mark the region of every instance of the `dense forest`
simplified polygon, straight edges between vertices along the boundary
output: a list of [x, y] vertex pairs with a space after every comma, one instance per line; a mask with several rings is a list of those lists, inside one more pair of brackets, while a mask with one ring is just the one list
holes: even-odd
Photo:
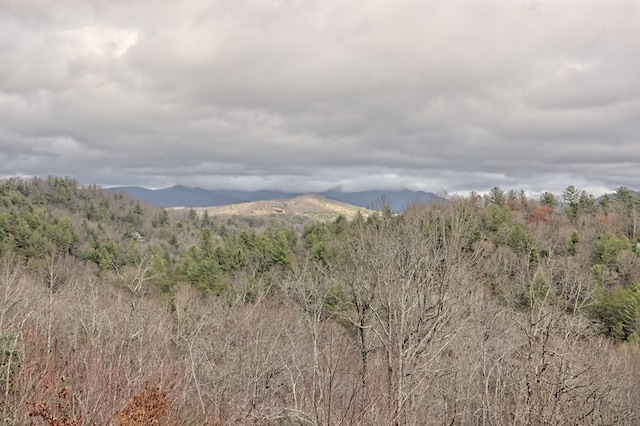
[[493, 188], [486, 196], [472, 193], [425, 205], [414, 204], [398, 215], [388, 208], [372, 214], [315, 223], [291, 216], [217, 218], [188, 209], [159, 209], [120, 193], [113, 193], [61, 177], [4, 180], [0, 184], [0, 423], [7, 425], [204, 425], [247, 424], [274, 425], [437, 425], [638, 424], [640, 417], [640, 299], [640, 265], [635, 247], [639, 237], [640, 197], [624, 186], [600, 200], [570, 185], [559, 197], [547, 192], [534, 200], [524, 193]]

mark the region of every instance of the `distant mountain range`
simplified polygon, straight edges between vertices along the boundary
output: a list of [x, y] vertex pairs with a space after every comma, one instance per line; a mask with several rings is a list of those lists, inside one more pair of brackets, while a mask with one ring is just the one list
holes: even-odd
[[[127, 193], [134, 197], [159, 207], [211, 207], [266, 200], [286, 200], [305, 194], [270, 190], [249, 191], [229, 190], [208, 190], [177, 185], [167, 188], [154, 190], [136, 186], [128, 186], [107, 188], [110, 191]], [[354, 192], [346, 192], [336, 189], [323, 192], [313, 193], [335, 201], [341, 202], [364, 208], [378, 210], [387, 204], [396, 212], [402, 211], [409, 205], [413, 203], [429, 203], [435, 200], [442, 200], [442, 198], [430, 192], [405, 190], [373, 190]]]

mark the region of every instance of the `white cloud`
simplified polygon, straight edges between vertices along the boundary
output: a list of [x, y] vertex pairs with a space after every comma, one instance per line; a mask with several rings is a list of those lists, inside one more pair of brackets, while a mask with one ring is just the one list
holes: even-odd
[[360, 189], [377, 186], [456, 191], [485, 190], [494, 186], [558, 191], [570, 184], [591, 188], [639, 187], [637, 141], [640, 109], [640, 3], [633, 0], [606, 2], [594, 0], [531, 1], [465, 0], [371, 0], [356, 3], [333, 0], [167, 1], [59, 0], [55, 6], [40, 0], [8, 0], [0, 4], [0, 148], [5, 159], [0, 174], [68, 174], [86, 182], [159, 186], [177, 183], [207, 186], [263, 187], [301, 190], [340, 185]]

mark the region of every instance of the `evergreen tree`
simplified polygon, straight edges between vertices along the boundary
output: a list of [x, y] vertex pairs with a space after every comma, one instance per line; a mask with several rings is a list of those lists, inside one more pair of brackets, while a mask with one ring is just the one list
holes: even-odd
[[566, 188], [562, 195], [563, 200], [566, 206], [565, 208], [565, 212], [569, 218], [573, 220], [577, 217], [579, 207], [580, 191], [571, 185]]
[[541, 206], [547, 206], [545, 207], [555, 208], [557, 204], [557, 202], [556, 198], [551, 192], [545, 191], [540, 195], [540, 199], [539, 201]]

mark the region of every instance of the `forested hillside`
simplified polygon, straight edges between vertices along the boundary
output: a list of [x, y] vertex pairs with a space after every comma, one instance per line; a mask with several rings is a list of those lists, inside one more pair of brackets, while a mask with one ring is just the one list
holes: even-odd
[[535, 200], [523, 194], [494, 188], [486, 197], [474, 193], [427, 205], [415, 204], [399, 215], [388, 208], [377, 214], [317, 223], [283, 216], [217, 218], [191, 210], [163, 210], [121, 194], [83, 186], [68, 178], [13, 179], [0, 182], [0, 405], [2, 425], [182, 425], [262, 424], [266, 425], [411, 424], [637, 424], [640, 419], [640, 379], [635, 372], [640, 365], [640, 266], [636, 252], [640, 198], [625, 187], [598, 202], [590, 195], [569, 186], [560, 199], [547, 192]]

